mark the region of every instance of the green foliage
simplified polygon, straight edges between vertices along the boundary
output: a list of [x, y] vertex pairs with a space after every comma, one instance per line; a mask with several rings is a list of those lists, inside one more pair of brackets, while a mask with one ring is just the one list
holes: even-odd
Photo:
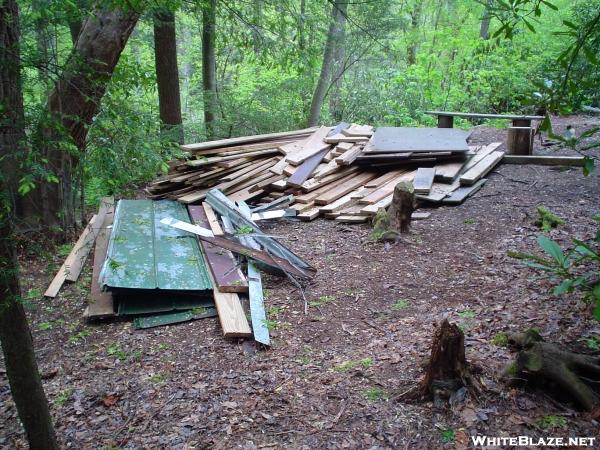
[[410, 304], [409, 300], [407, 299], [399, 299], [393, 304], [391, 308], [395, 311], [399, 311], [407, 308]]
[[[594, 317], [600, 322], [600, 226], [599, 226], [593, 239], [587, 242], [576, 239], [572, 239], [572, 248], [564, 249], [555, 241], [543, 235], [538, 236], [537, 241], [541, 249], [547, 254], [546, 258], [524, 253], [509, 253], [509, 256], [524, 260], [528, 266], [546, 273], [556, 284], [552, 291], [555, 296], [573, 292], [577, 290], [582, 292], [584, 299], [595, 304]], [[600, 224], [600, 215], [593, 219]]]
[[386, 398], [386, 394], [384, 390], [382, 388], [378, 387], [373, 387], [371, 388], [365, 389], [363, 392], [364, 397], [368, 400], [373, 401], [378, 401], [382, 400]]
[[542, 417], [536, 421], [536, 426], [543, 430], [550, 430], [557, 429], [566, 428], [568, 423], [565, 417], [552, 415], [548, 415]]
[[440, 440], [445, 444], [453, 442], [455, 438], [455, 434], [454, 430], [450, 429], [445, 429], [447, 430], [441, 430], [440, 435]]
[[597, 335], [590, 338], [585, 341], [586, 345], [587, 348], [594, 351], [600, 351], [600, 336]]
[[537, 207], [538, 217], [535, 222], [535, 225], [541, 228], [544, 232], [548, 232], [559, 225], [563, 225], [565, 223], [563, 219], [553, 213], [544, 207], [542, 206]]
[[73, 391], [72, 389], [64, 389], [66, 390], [61, 390], [56, 396], [54, 399], [53, 403], [58, 406], [62, 406], [71, 398]]
[[335, 301], [337, 297], [325, 295], [320, 297], [316, 300], [309, 302], [309, 306], [314, 307], [318, 307]]
[[490, 342], [493, 345], [501, 347], [507, 347], [509, 343], [507, 333], [503, 332], [501, 332], [494, 335]]

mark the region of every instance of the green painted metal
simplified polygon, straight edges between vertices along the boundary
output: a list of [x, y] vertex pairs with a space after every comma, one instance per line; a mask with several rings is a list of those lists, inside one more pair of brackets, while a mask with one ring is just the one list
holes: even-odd
[[157, 291], [147, 291], [133, 292], [122, 293], [121, 291], [115, 295], [117, 306], [117, 313], [120, 315], [139, 315], [164, 312], [188, 310], [201, 307], [209, 307], [214, 306], [214, 300], [212, 296], [208, 296], [192, 295], [173, 292], [157, 294]]
[[185, 207], [177, 202], [168, 200], [155, 201], [147, 200], [120, 200], [117, 206], [106, 259], [100, 277], [100, 284], [110, 289], [150, 289], [188, 291], [212, 291], [212, 284], [196, 237], [192, 234], [160, 223], [161, 218], [170, 217], [189, 223], [190, 219]]
[[134, 319], [133, 324], [134, 329], [144, 329], [180, 323], [188, 321], [217, 316], [216, 308], [212, 307], [213, 308], [204, 308], [201, 310], [191, 310], [180, 312], [162, 314], [158, 315], [141, 317]]

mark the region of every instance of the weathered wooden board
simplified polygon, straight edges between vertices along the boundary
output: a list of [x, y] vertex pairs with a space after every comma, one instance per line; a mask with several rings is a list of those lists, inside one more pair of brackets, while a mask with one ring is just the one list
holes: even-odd
[[88, 320], [101, 319], [115, 317], [114, 303], [113, 294], [109, 291], [103, 291], [99, 283], [100, 272], [103, 264], [106, 257], [110, 232], [108, 227], [113, 223], [114, 203], [107, 211], [102, 227], [97, 236], [95, 245], [90, 298], [89, 304], [84, 313], [84, 318]]
[[369, 137], [373, 134], [374, 130], [372, 126], [368, 125], [362, 125], [352, 124], [351, 126], [341, 131], [342, 134], [349, 137], [364, 136]]
[[300, 187], [306, 180], [310, 178], [312, 174], [317, 168], [325, 156], [329, 151], [329, 149], [324, 149], [305, 160], [294, 172], [287, 180], [287, 185], [295, 187]]
[[413, 181], [414, 193], [422, 193], [426, 194], [430, 192], [434, 179], [436, 171], [436, 168], [418, 168]]
[[391, 127], [379, 127], [373, 135], [373, 151], [380, 152], [392, 152], [396, 153], [405, 152], [467, 152], [469, 149], [466, 140], [471, 132], [450, 128], [413, 128]]
[[359, 203], [364, 204], [371, 204], [376, 203], [393, 192], [395, 187], [399, 182], [406, 181], [412, 181], [415, 175], [415, 171], [404, 171], [401, 174], [393, 178], [376, 189], [368, 195], [359, 200]]
[[418, 199], [436, 203], [441, 201], [448, 195], [460, 187], [460, 182], [458, 179], [451, 183], [452, 184], [434, 182], [431, 189], [430, 193], [426, 195], [424, 194], [417, 194], [414, 196]]
[[493, 169], [502, 159], [505, 153], [501, 151], [495, 151], [488, 155], [460, 176], [460, 183], [466, 185], [471, 185], [483, 177]]
[[568, 156], [538, 155], [507, 155], [505, 154], [502, 159], [501, 163], [506, 164], [524, 164], [539, 165], [562, 166], [583, 166], [585, 163], [585, 158], [582, 156]]
[[362, 151], [362, 146], [356, 145], [349, 150], [345, 152], [340, 156], [335, 159], [336, 164], [346, 166], [351, 164], [361, 155]]
[[334, 201], [355, 189], [361, 186], [366, 182], [376, 177], [377, 173], [367, 172], [366, 173], [362, 173], [352, 177], [348, 180], [338, 184], [332, 189], [327, 191], [315, 198], [315, 204], [320, 205], [325, 205]]
[[223, 236], [224, 233], [220, 225], [216, 215], [214, 211], [211, 206], [207, 203], [203, 201], [202, 205], [210, 228], [215, 236]]
[[463, 186], [457, 189], [451, 193], [442, 200], [442, 203], [447, 204], [460, 204], [467, 198], [475, 193], [482, 188], [487, 181], [486, 179], [481, 179], [474, 184], [470, 186]]
[[[231, 252], [225, 251], [221, 248], [204, 241], [199, 241], [203, 250], [216, 287], [221, 292], [227, 292], [244, 293], [248, 292], [248, 283], [240, 268]], [[201, 206], [195, 205], [189, 205], [188, 210], [193, 222], [202, 227], [211, 229], [216, 237], [215, 231], [223, 232], [220, 226], [211, 222], [207, 216], [205, 206], [211, 206], [204, 202]]]
[[286, 158], [289, 163], [295, 165], [299, 165], [307, 159], [325, 149], [330, 149], [330, 145], [324, 142], [323, 140], [332, 128], [323, 126], [322, 126], [310, 136], [299, 149], [293, 151], [287, 154]]

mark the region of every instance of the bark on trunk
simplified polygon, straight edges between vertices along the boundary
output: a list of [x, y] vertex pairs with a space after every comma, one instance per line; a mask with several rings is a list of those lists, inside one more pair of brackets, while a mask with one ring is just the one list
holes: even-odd
[[159, 106], [162, 134], [169, 140], [183, 144], [184, 140], [182, 121], [178, 67], [175, 22], [175, 14], [167, 10], [154, 14], [154, 39], [155, 63], [159, 101]]
[[411, 223], [411, 217], [415, 207], [414, 189], [411, 182], [400, 182], [395, 187], [392, 202], [389, 208], [388, 213], [390, 220], [390, 227], [395, 231], [402, 233], [408, 233]]
[[203, 10], [202, 19], [203, 26], [202, 33], [202, 66], [204, 101], [204, 116], [206, 135], [208, 140], [214, 139], [215, 133], [215, 119], [217, 112], [217, 95], [216, 72], [215, 38], [216, 36], [216, 18], [217, 0], [208, 0], [204, 6]]
[[336, 0], [332, 7], [331, 20], [323, 55], [323, 60], [320, 75], [312, 99], [309, 116], [307, 121], [309, 127], [317, 125], [320, 118], [321, 111], [331, 77], [333, 62], [334, 51], [343, 25], [346, 19], [347, 0]]
[[58, 182], [42, 184], [41, 188], [34, 191], [37, 216], [41, 217], [42, 224], [48, 227], [61, 227], [65, 232], [75, 225], [74, 198], [72, 187], [74, 170], [78, 163], [80, 154], [84, 151], [88, 129], [94, 117], [98, 113], [102, 97], [122, 51], [139, 17], [139, 12], [130, 9], [126, 11], [120, 10], [98, 10], [96, 15], [87, 19], [80, 33], [75, 46], [67, 62], [63, 73], [49, 96], [46, 111], [46, 118], [41, 122], [38, 138], [38, 142], [44, 156], [48, 162], [46, 168], [49, 173], [56, 176]]
[[[330, 105], [330, 112], [335, 122], [341, 122], [344, 116], [343, 109], [341, 102], [341, 95], [343, 76], [346, 68], [345, 65], [346, 51], [345, 44], [345, 20], [343, 20], [340, 25], [339, 34], [335, 44], [334, 55], [331, 92], [329, 97]], [[347, 3], [345, 3], [343, 12], [344, 18], [347, 13]]]
[[6, 113], [0, 129], [0, 338], [9, 385], [20, 419], [23, 424], [31, 449], [58, 449], [47, 402], [36, 363], [31, 336], [23, 307], [20, 301], [20, 290], [15, 241], [13, 237], [13, 216], [16, 185], [18, 178], [18, 162], [25, 136], [24, 129], [23, 104], [20, 74], [18, 9], [15, 0], [5, 0], [0, 5], [0, 60], [4, 62], [0, 67], [0, 103], [6, 106]]
[[489, 8], [493, 5], [493, 0], [488, 0], [480, 26], [480, 38], [485, 40], [489, 39], [489, 30], [491, 17]]
[[423, 2], [417, 1], [414, 8], [411, 14], [411, 24], [410, 39], [410, 43], [407, 49], [407, 61], [408, 65], [414, 65], [416, 62], [417, 46], [418, 38], [417, 34], [419, 30], [419, 25], [421, 18]]

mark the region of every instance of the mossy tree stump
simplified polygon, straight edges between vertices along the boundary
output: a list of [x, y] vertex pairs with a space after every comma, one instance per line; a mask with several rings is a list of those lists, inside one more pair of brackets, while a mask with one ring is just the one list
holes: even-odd
[[414, 189], [411, 182], [399, 182], [395, 187], [392, 202], [386, 212], [382, 207], [378, 212], [373, 220], [373, 238], [377, 240], [394, 240], [398, 237], [399, 233], [408, 233], [411, 223], [411, 218], [415, 208], [415, 202]]

